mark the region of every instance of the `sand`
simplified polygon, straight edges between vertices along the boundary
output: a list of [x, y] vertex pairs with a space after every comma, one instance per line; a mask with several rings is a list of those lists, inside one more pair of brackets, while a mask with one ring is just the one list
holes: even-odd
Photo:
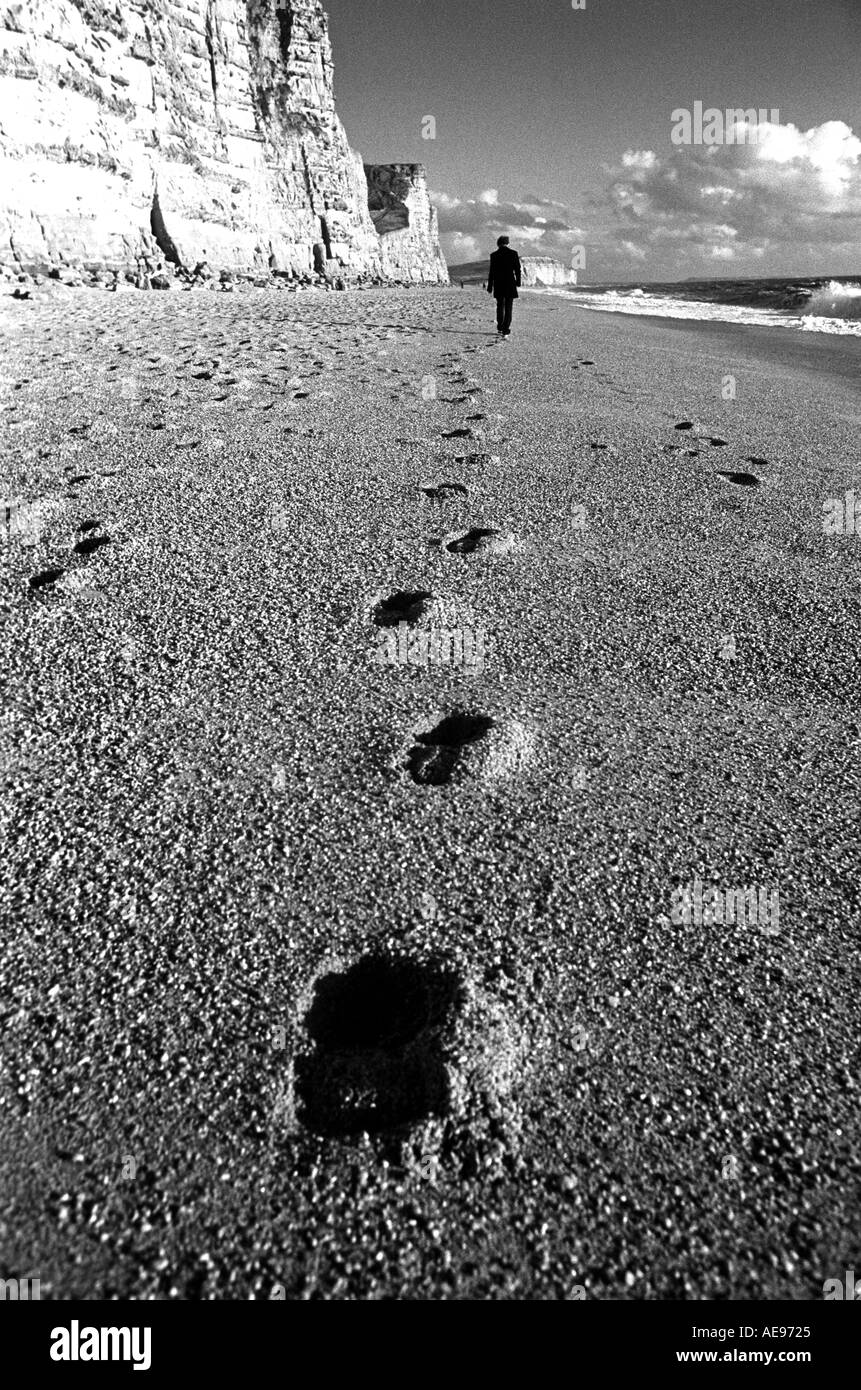
[[[859, 537], [823, 535], [823, 504], [858, 483], [858, 343], [615, 318], [524, 294], [509, 344], [495, 344], [492, 303], [478, 290], [316, 294], [106, 293], [58, 288], [0, 306], [3, 359], [3, 779], [0, 980], [5, 1058], [0, 1166], [7, 1273], [39, 1272], [43, 1298], [314, 1299], [814, 1298], [857, 1259]], [[674, 921], [673, 891], [693, 882], [779, 892], [779, 923]]]

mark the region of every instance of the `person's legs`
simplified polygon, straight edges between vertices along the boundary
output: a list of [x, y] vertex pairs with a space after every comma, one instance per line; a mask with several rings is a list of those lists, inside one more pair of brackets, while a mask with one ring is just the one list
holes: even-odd
[[496, 297], [497, 329], [500, 333], [504, 331], [505, 300], [501, 297]]
[[504, 313], [502, 327], [502, 331], [506, 334], [510, 333], [512, 320], [513, 304], [513, 297], [507, 297], [504, 302]]

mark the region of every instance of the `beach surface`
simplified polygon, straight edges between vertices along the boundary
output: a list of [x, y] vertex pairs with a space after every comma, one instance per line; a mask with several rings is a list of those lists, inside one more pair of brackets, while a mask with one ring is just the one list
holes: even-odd
[[[41, 1277], [42, 1298], [313, 1299], [821, 1299], [823, 1281], [856, 1267], [859, 1190], [859, 534], [824, 534], [823, 506], [861, 485], [859, 341], [594, 315], [556, 299], [522, 295], [509, 344], [495, 343], [492, 302], [478, 290], [110, 294], [59, 287], [0, 302], [4, 532], [0, 555], [3, 655], [0, 988], [4, 1061], [0, 1150], [4, 1275]], [[697, 884], [726, 893], [755, 887], [780, 913], [727, 923], [697, 910]]]

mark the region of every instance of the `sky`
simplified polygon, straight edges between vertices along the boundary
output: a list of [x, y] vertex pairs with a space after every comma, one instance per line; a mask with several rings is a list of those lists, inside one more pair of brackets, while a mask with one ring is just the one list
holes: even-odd
[[[369, 162], [422, 162], [426, 168], [449, 264], [484, 258], [504, 231], [521, 252], [580, 265], [580, 283], [698, 277], [855, 275], [861, 273], [861, 0], [325, 0], [333, 43], [336, 103], [352, 145]], [[726, 121], [686, 133], [676, 111], [694, 112], [696, 101], [706, 109], [755, 108], [764, 118], [739, 129]]]

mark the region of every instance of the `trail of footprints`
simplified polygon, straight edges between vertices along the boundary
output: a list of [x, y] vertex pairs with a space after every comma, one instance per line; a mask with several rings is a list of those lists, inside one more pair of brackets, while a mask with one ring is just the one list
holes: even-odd
[[[691, 434], [700, 445], [721, 448], [728, 447], [728, 441], [719, 436], [713, 436], [700, 431], [693, 421], [683, 420], [673, 425], [676, 431]], [[743, 470], [730, 470], [718, 469], [715, 474], [735, 486], [747, 488], [758, 488], [761, 484], [761, 479], [754, 473]], [[669, 452], [679, 451], [690, 457], [699, 457], [701, 448], [686, 448], [676, 445], [668, 445], [664, 448]], [[757, 456], [748, 456], [745, 461], [760, 470], [767, 469], [770, 465], [767, 459]]]
[[[304, 1019], [305, 1044], [296, 1061], [296, 1093], [301, 1124], [318, 1135], [342, 1139], [361, 1133], [405, 1136], [430, 1123], [462, 1114], [477, 1101], [498, 1110], [500, 1099], [513, 1083], [512, 1058], [525, 1051], [514, 1019], [472, 982], [470, 992], [477, 1004], [466, 1009], [467, 985], [463, 974], [437, 959], [416, 961], [403, 954], [366, 954], [344, 971], [323, 975], [314, 984], [312, 1003]], [[488, 714], [457, 708], [430, 719], [426, 727], [416, 729], [397, 771], [426, 791], [447, 787], [465, 771], [470, 752], [499, 740], [500, 726]], [[377, 601], [370, 616], [377, 628], [416, 627], [429, 617], [437, 601], [430, 589], [400, 589]], [[447, 475], [418, 485], [417, 490], [441, 515], [469, 500], [469, 483]], [[447, 554], [467, 557], [507, 548], [493, 528], [473, 527], [445, 544]], [[448, 372], [453, 388], [465, 387], [468, 394], [442, 398], [445, 403], [467, 404], [478, 391], [449, 360], [437, 367]], [[461, 426], [443, 433], [446, 440], [473, 440], [486, 415], [475, 411]], [[488, 456], [464, 455], [455, 460], [467, 477], [474, 476]], [[505, 738], [493, 751], [498, 765], [506, 762]], [[465, 1056], [481, 1059], [466, 1075], [462, 1069]]]
[[[363, 1132], [405, 1131], [450, 1112], [452, 1096], [468, 1093], [468, 1085], [453, 1083], [466, 984], [457, 972], [438, 964], [368, 955], [340, 973], [321, 975], [312, 985], [312, 1001], [303, 1019], [304, 1045], [295, 1061], [298, 1116], [307, 1130], [337, 1139]], [[280, 309], [269, 314], [270, 339], [265, 371], [260, 371], [260, 336], [238, 338], [239, 353], [223, 359], [232, 342], [213, 333], [179, 343], [171, 392], [141, 396], [138, 408], [216, 386], [219, 402], [243, 387], [243, 372], [255, 372], [255, 388], [273, 397], [248, 409], [271, 410], [280, 396], [292, 404], [308, 400], [314, 382], [341, 369], [341, 360], [378, 345], [379, 359], [368, 368], [380, 378], [402, 375], [387, 364], [384, 343], [407, 324], [366, 323], [345, 347], [336, 314], [325, 317], [332, 334], [312, 343], [302, 340], [288, 348]], [[441, 789], [478, 770], [495, 775], [517, 774], [530, 756], [529, 730], [473, 709], [456, 708], [438, 713], [413, 732], [398, 768], [419, 789]], [[509, 1064], [519, 1047], [514, 1024], [477, 1000], [469, 1042], [485, 1059], [473, 1071], [486, 1077], [485, 1086], [502, 1093], [516, 1069]], [[372, 622], [380, 629], [419, 625], [431, 614], [436, 597], [428, 589], [402, 589], [376, 602]], [[475, 525], [440, 542], [443, 553], [468, 564], [475, 558], [511, 554], [516, 538], [493, 528]], [[418, 488], [441, 516], [470, 498], [469, 482], [443, 476]], [[484, 390], [461, 369], [458, 354], [451, 352], [436, 367], [447, 372], [452, 394], [443, 403], [474, 406]], [[97, 520], [81, 521], [71, 554], [87, 561], [110, 542]], [[444, 440], [483, 442], [488, 416], [476, 408], [460, 425], [441, 434]], [[698, 447], [665, 446], [696, 457], [704, 447], [726, 448], [727, 440], [698, 432], [693, 421], [679, 421], [674, 428], [696, 439]], [[478, 453], [457, 456], [454, 461], [471, 480], [494, 455]], [[717, 475], [736, 487], [756, 488], [760, 481], [755, 473], [720, 469]], [[32, 590], [51, 588], [66, 572], [57, 566], [31, 576]], [[156, 384], [167, 375], [163, 359], [149, 355], [145, 370]], [[145, 344], [117, 344], [117, 358], [132, 356]], [[93, 475], [81, 472], [67, 478], [67, 488], [85, 485]], [[199, 448], [200, 439], [175, 440], [177, 451]], [[767, 459], [751, 456], [745, 461], [759, 471], [768, 467]], [[85, 441], [90, 427], [77, 424], [68, 432]], [[595, 368], [593, 359], [578, 359], [574, 371]], [[157, 414], [148, 427], [159, 432], [166, 424]], [[121, 359], [108, 369], [110, 376], [122, 371]], [[484, 350], [471, 345], [464, 355]], [[609, 447], [595, 440], [593, 450]]]
[[[417, 733], [403, 766], [417, 785], [438, 787], [448, 784], [459, 771], [470, 748], [488, 738], [496, 724], [489, 716], [458, 709], [447, 714], [429, 729]], [[514, 536], [491, 527], [471, 526], [464, 532], [446, 537], [437, 545], [448, 554], [457, 557], [508, 555], [518, 547]], [[378, 604], [373, 617], [378, 626], [417, 625], [426, 617], [435, 597], [429, 591], [399, 592]], [[697, 448], [666, 444], [667, 451], [679, 451], [690, 457], [698, 457], [704, 447], [719, 450], [729, 447], [728, 439], [702, 431], [692, 420], [677, 421], [673, 429], [696, 440]], [[419, 486], [422, 494], [440, 510], [450, 501], [468, 498], [467, 485], [447, 478], [433, 483]], [[466, 418], [463, 424], [442, 432], [444, 441], [476, 438], [472, 424], [482, 424], [487, 418], [483, 412], [476, 412]], [[740, 488], [760, 487], [758, 474], [741, 470], [718, 469], [715, 475]], [[448, 371], [448, 379], [455, 387], [469, 384], [467, 377], [455, 366], [455, 354], [447, 354], [445, 360], [437, 363], [437, 369]], [[767, 459], [751, 455], [745, 460], [760, 471], [769, 466]], [[595, 366], [593, 359], [579, 359], [574, 370]], [[459, 463], [476, 462], [487, 456], [475, 455], [459, 457]], [[471, 396], [441, 398], [447, 403], [471, 400]], [[599, 452], [610, 446], [594, 440], [590, 447]]]
[[[93, 325], [87, 306], [69, 305], [69, 320], [77, 338], [92, 340], [101, 354], [113, 352], [114, 360], [100, 369], [99, 386], [126, 400], [134, 417], [150, 413], [143, 426], [156, 433], [178, 429], [178, 417], [169, 425], [165, 409], [180, 410], [183, 398], [203, 409], [230, 400], [243, 412], [271, 411], [279, 401], [290, 407], [312, 398], [312, 389], [351, 367], [356, 348], [368, 354], [376, 347], [379, 357], [371, 369], [382, 379], [395, 381], [404, 373], [385, 362], [385, 346], [397, 337], [414, 338], [429, 331], [426, 325], [409, 322], [415, 313], [407, 296], [399, 306], [402, 318], [393, 320], [392, 313], [373, 309], [361, 327], [340, 320], [337, 304], [327, 301], [303, 304], [295, 319], [286, 322], [281, 304], [256, 314], [254, 335], [247, 334], [247, 312], [242, 304], [230, 305], [214, 327], [201, 326], [200, 303], [190, 298], [164, 305], [148, 300], [153, 328], [165, 319], [165, 341], [176, 342], [169, 355], [151, 351], [152, 336], [141, 336], [134, 299], [110, 302], [111, 326]], [[45, 349], [36, 359], [41, 368], [80, 369], [83, 356], [69, 357], [67, 347], [55, 347], [48, 328], [44, 334]], [[81, 538], [71, 547], [71, 556], [87, 561], [110, 542], [110, 536], [97, 534], [98, 523], [88, 522], [81, 527]], [[31, 591], [48, 591], [68, 575], [68, 566], [54, 563], [33, 574], [27, 582]], [[65, 431], [76, 446], [93, 442], [93, 427], [104, 411], [96, 410], [92, 419], [70, 423]], [[64, 481], [64, 497], [74, 500], [80, 495], [73, 489], [91, 482], [95, 474], [80, 470]], [[172, 437], [169, 447], [179, 456], [203, 447], [203, 437]], [[481, 389], [459, 370], [451, 378], [470, 401]], [[24, 403], [3, 407], [6, 425], [16, 427]], [[443, 481], [439, 487], [439, 501], [460, 488], [459, 483]], [[73, 400], [86, 393], [82, 389], [61, 393], [59, 400]], [[26, 376], [11, 385], [22, 394], [33, 378]], [[187, 331], [176, 324], [177, 310], [191, 320]], [[296, 426], [286, 425], [284, 434], [298, 434]], [[464, 322], [464, 311], [458, 306], [454, 318]], [[473, 437], [470, 423], [461, 437]], [[117, 470], [105, 470], [101, 476], [114, 476]], [[470, 418], [475, 425], [483, 418], [476, 414]], [[344, 328], [353, 334], [345, 341]]]
[[[505, 763], [505, 731], [488, 715], [457, 708], [434, 719], [427, 728], [416, 730], [399, 768], [417, 785], [426, 788], [447, 786], [467, 771], [468, 753], [479, 745], [489, 745], [490, 736], [495, 733], [504, 750], [501, 760], [497, 745], [495, 767]], [[514, 536], [492, 527], [474, 526], [430, 543], [447, 555], [463, 558], [508, 555], [517, 547]], [[376, 604], [371, 617], [377, 627], [417, 626], [427, 619], [437, 601], [434, 594], [426, 590], [399, 590]], [[441, 403], [471, 405], [485, 390], [460, 369], [457, 353], [451, 352], [435, 364], [436, 370], [447, 373], [448, 384], [463, 394], [439, 397]], [[471, 494], [466, 482], [445, 477], [419, 485], [418, 490], [442, 514], [450, 505], [463, 505]], [[473, 410], [459, 426], [440, 432], [443, 440], [485, 443], [483, 428], [489, 419], [485, 411]], [[498, 462], [498, 456], [482, 453], [459, 455], [454, 460], [469, 477], [479, 476], [488, 461]]]
[[[317, 1133], [341, 1137], [359, 1132], [404, 1131], [450, 1113], [452, 1095], [468, 1091], [453, 1084], [452, 1041], [462, 1028], [464, 979], [438, 965], [367, 955], [344, 973], [319, 979], [305, 1026], [310, 1045], [298, 1062], [297, 1083], [304, 1123]], [[518, 771], [529, 756], [529, 734], [523, 727], [504, 728], [488, 714], [464, 707], [446, 711], [415, 732], [400, 769], [421, 789], [440, 789], [459, 779], [478, 749], [492, 750], [483, 765], [504, 772]], [[378, 627], [415, 626], [427, 617], [436, 599], [429, 590], [400, 590], [377, 602], [372, 619]], [[507, 1037], [489, 1027], [490, 1007], [480, 1027], [471, 1029], [473, 1044], [484, 1041], [488, 1087], [502, 1089], [503, 1057], [517, 1051], [516, 1027], [506, 1018]], [[488, 527], [475, 526], [445, 542], [445, 550], [456, 557], [508, 553], [515, 539]], [[469, 497], [467, 485], [453, 479], [420, 485], [421, 494], [439, 509]], [[701, 446], [721, 450], [729, 445], [721, 436], [700, 434], [692, 421], [679, 421], [675, 427], [680, 433], [695, 435], [699, 448], [681, 450], [688, 456], [699, 456]], [[739, 487], [759, 487], [756, 473], [719, 469], [716, 475]], [[477, 413], [441, 437], [452, 441], [474, 437], [471, 427], [486, 418]], [[770, 466], [765, 458], [750, 455], [746, 462], [760, 471]], [[593, 450], [607, 450], [608, 445], [593, 440]], [[591, 360], [582, 359], [577, 368], [595, 366]], [[453, 372], [450, 379], [455, 386], [462, 380]]]
[[[91, 534], [101, 529], [101, 523], [96, 520], [87, 520], [78, 524], [77, 529], [82, 538], [72, 546], [71, 555], [88, 559], [102, 548], [111, 544], [111, 537], [104, 534]], [[30, 577], [29, 588], [36, 591], [52, 587], [68, 573], [67, 569], [55, 566], [44, 569]], [[82, 477], [76, 481], [83, 481]]]

